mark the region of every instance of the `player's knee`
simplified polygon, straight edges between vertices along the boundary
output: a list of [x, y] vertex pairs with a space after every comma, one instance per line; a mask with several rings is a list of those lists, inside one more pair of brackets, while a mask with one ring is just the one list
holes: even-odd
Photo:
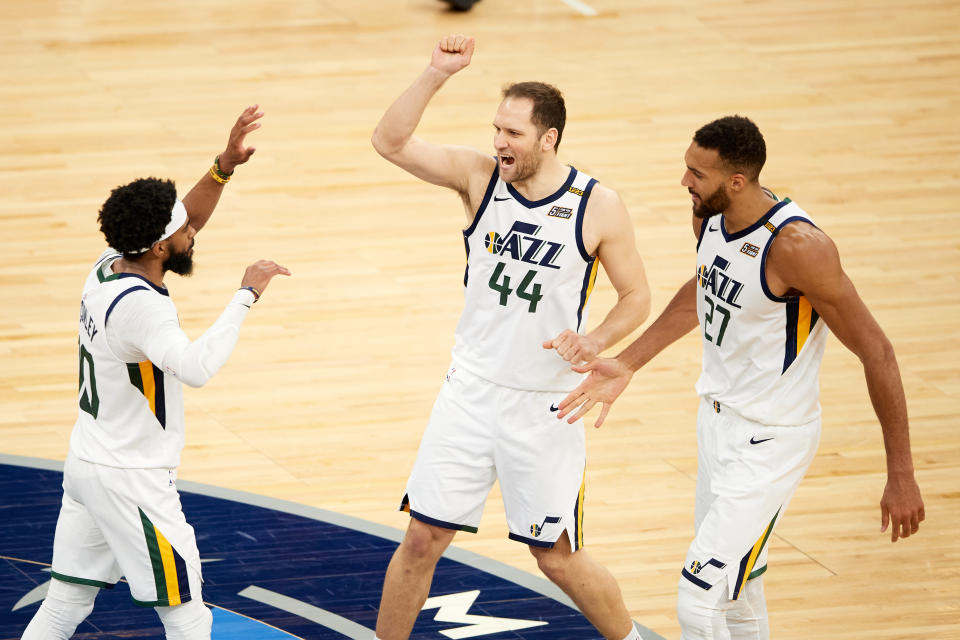
[[157, 607], [156, 610], [164, 627], [167, 640], [210, 640], [212, 627], [212, 613], [198, 598], [186, 603], [170, 607]]
[[48, 592], [38, 611], [22, 636], [24, 640], [67, 638], [72, 636], [77, 626], [92, 612], [95, 599], [99, 591], [98, 587], [68, 583], [52, 579]]
[[726, 588], [723, 582], [705, 590], [682, 577], [678, 589], [677, 613], [682, 632], [682, 640], [728, 640], [730, 636], [725, 621]]
[[561, 553], [557, 548], [540, 548], [531, 546], [530, 551], [537, 561], [538, 567], [543, 574], [549, 579], [556, 584], [561, 585], [565, 584], [569, 571], [569, 562], [572, 556], [568, 554]]
[[739, 599], [731, 605], [730, 609], [726, 613], [727, 625], [731, 632], [731, 636], [735, 638], [750, 638], [756, 640], [769, 640], [769, 624], [761, 577], [757, 577], [748, 581]]
[[412, 559], [423, 561], [436, 561], [447, 547], [454, 536], [455, 532], [421, 522], [412, 518], [402, 544], [403, 552]]

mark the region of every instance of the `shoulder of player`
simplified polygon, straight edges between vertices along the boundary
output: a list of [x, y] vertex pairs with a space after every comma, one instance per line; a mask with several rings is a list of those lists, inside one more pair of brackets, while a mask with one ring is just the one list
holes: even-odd
[[458, 153], [462, 152], [458, 159], [459, 167], [466, 179], [470, 196], [474, 198], [482, 198], [497, 167], [497, 160], [493, 157], [482, 153], [478, 150], [466, 147], [457, 147]]
[[834, 281], [842, 272], [838, 252], [836, 246], [827, 234], [812, 224], [804, 221], [793, 221], [780, 229], [770, 248], [767, 258], [768, 275], [775, 275], [792, 287], [808, 294]]
[[796, 220], [788, 223], [779, 229], [770, 250], [769, 257], [790, 261], [816, 260], [837, 253], [836, 246], [826, 233], [811, 223], [803, 220]]
[[446, 144], [437, 146], [444, 151], [453, 169], [461, 172], [472, 180], [477, 177], [476, 174], [485, 173], [488, 179], [496, 165], [496, 159], [492, 156], [472, 147], [460, 145], [452, 145]]
[[614, 220], [625, 217], [627, 212], [625, 204], [619, 194], [611, 188], [597, 182], [592, 189], [588, 199], [585, 211], [585, 215], [589, 218], [599, 219], [605, 222], [610, 220]]
[[151, 317], [158, 314], [176, 313], [174, 304], [169, 294], [164, 292], [142, 278], [122, 278], [113, 282], [112, 293], [113, 299], [110, 304], [115, 308], [114, 313], [121, 310], [125, 313], [133, 313]]
[[619, 234], [623, 226], [631, 224], [625, 204], [619, 194], [613, 189], [597, 183], [593, 188], [589, 196], [584, 214], [584, 226], [591, 230], [598, 241], [602, 240], [611, 235]]

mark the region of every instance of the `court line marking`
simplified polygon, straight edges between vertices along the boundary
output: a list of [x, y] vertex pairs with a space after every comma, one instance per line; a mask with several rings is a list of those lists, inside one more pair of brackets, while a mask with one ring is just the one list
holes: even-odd
[[[185, 491], [271, 509], [333, 524], [397, 542], [402, 542], [405, 531], [335, 512], [275, 498], [190, 481], [178, 480], [177, 487]], [[491, 574], [545, 596], [579, 611], [571, 599], [550, 581], [514, 568], [503, 563], [451, 545], [442, 556]], [[40, 458], [0, 453], [0, 463], [62, 472], [64, 462]], [[634, 621], [635, 626], [645, 640], [665, 640], [661, 635]]]
[[590, 6], [580, 0], [561, 0], [567, 5], [585, 16], [594, 16], [598, 15], [598, 12]]
[[238, 595], [254, 600], [296, 615], [333, 630], [353, 640], [372, 640], [375, 634], [373, 630], [321, 608], [276, 592], [252, 585], [240, 591]]

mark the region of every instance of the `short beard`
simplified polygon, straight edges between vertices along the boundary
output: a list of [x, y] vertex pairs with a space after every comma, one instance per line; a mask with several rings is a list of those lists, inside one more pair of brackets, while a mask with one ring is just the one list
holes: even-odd
[[721, 184], [716, 191], [706, 198], [701, 200], [700, 205], [693, 205], [693, 215], [700, 219], [706, 219], [718, 214], [721, 214], [728, 209], [731, 203], [729, 196], [726, 191], [725, 186]]
[[527, 160], [521, 162], [519, 158], [515, 156], [516, 177], [512, 178], [509, 183], [523, 182], [532, 177], [538, 172], [543, 160], [532, 153]]
[[194, 265], [191, 253], [192, 247], [186, 251], [182, 252], [171, 251], [170, 255], [163, 263], [162, 267], [164, 272], [169, 271], [182, 276], [191, 276]]

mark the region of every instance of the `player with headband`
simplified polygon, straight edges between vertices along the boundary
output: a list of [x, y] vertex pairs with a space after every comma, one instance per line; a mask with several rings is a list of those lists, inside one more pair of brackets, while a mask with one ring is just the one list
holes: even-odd
[[68, 639], [91, 611], [99, 588], [110, 588], [124, 576], [136, 604], [155, 608], [170, 639], [209, 640], [213, 618], [201, 598], [201, 566], [193, 529], [185, 520], [174, 479], [184, 444], [183, 383], [196, 387], [204, 385], [227, 360], [236, 343], [240, 325], [273, 276], [290, 272], [274, 262], [262, 260], [248, 266], [238, 289], [216, 322], [194, 342], [179, 327], [177, 312], [162, 279], [167, 272], [190, 275], [195, 234], [206, 225], [237, 165], [245, 163], [256, 149], [244, 146], [245, 135], [259, 128], [262, 114], [255, 105], [244, 110], [231, 130], [226, 149], [191, 190], [180, 201], [172, 181], [146, 177], [114, 189], [100, 211], [99, 222], [110, 248], [99, 257], [83, 288], [79, 324], [79, 409], [64, 467], [64, 493], [55, 535], [50, 590], [22, 637], [26, 640]]

